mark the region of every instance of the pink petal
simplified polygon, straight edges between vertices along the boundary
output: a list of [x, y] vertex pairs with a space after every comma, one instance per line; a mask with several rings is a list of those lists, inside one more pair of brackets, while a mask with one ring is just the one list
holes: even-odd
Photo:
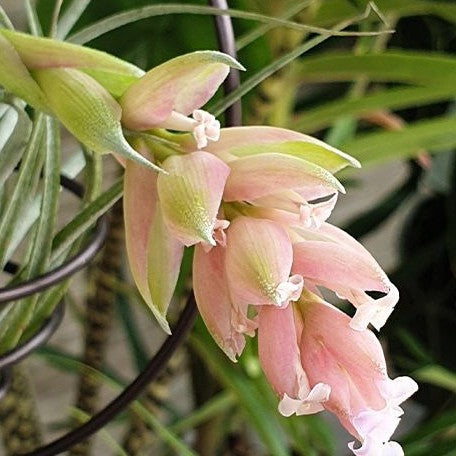
[[[222, 129], [219, 141], [215, 144], [209, 145], [205, 150], [224, 156], [244, 157], [250, 155], [276, 152], [288, 154], [304, 159], [322, 167], [333, 173], [349, 165], [359, 167], [359, 162], [355, 159], [333, 147], [313, 137], [287, 129], [262, 126], [252, 126], [250, 127], [238, 127]], [[183, 144], [184, 147], [193, 147], [187, 139]]]
[[126, 243], [127, 253], [132, 275], [139, 290], [144, 300], [151, 306], [152, 302], [148, 284], [148, 273], [147, 275], [149, 233], [155, 216], [157, 201], [157, 191], [156, 187], [157, 179], [157, 175], [143, 167], [131, 161], [127, 161], [125, 166], [124, 185], [124, 198], [123, 196]]
[[179, 156], [170, 156], [162, 165], [169, 175], [159, 175], [157, 188], [164, 219], [174, 236], [187, 246], [201, 242], [205, 242], [214, 245], [213, 233], [226, 179], [229, 173], [229, 168], [224, 162], [212, 155], [205, 152], [195, 152], [189, 155]]
[[216, 342], [232, 361], [236, 361], [236, 357], [242, 353], [245, 343], [245, 338], [241, 329], [233, 324], [233, 312], [235, 312], [230, 299], [226, 282], [225, 271], [225, 248], [218, 246], [206, 253], [203, 249], [201, 245], [197, 245], [195, 249], [193, 263], [193, 284], [195, 296], [199, 311], [209, 331]]
[[213, 95], [228, 74], [230, 66], [240, 68], [242, 67], [232, 58], [224, 54], [213, 51], [199, 51], [174, 58], [150, 70], [139, 80], [128, 88], [120, 100], [123, 111], [123, 123], [129, 128], [137, 130], [144, 130], [154, 127], [158, 127], [175, 111], [186, 116], [206, 103]]
[[259, 311], [258, 338], [258, 349], [261, 366], [271, 386], [280, 398], [279, 410], [282, 415], [287, 416], [294, 414], [300, 415], [314, 413], [323, 410], [321, 403], [328, 399], [329, 393], [327, 385], [319, 384], [311, 390], [305, 373], [301, 366], [299, 350], [297, 339], [298, 335], [293, 315], [293, 310], [291, 306], [281, 309], [273, 308], [269, 306], [262, 306]]
[[314, 282], [341, 294], [347, 289], [354, 289], [387, 292], [388, 288], [385, 274], [372, 257], [368, 263], [364, 255], [359, 255], [351, 249], [333, 242], [305, 241], [293, 245], [294, 257], [293, 270]]
[[[382, 327], [393, 310], [399, 298], [398, 290], [389, 280], [387, 276], [369, 252], [359, 243], [345, 232], [327, 223], [323, 223], [318, 230], [319, 239], [311, 240], [315, 237], [314, 232], [306, 232], [300, 228], [299, 233], [305, 238], [310, 238], [303, 242], [299, 242], [294, 245], [294, 257], [293, 271], [300, 274], [314, 283], [332, 290], [341, 298], [348, 300], [358, 309], [350, 325], [355, 329], [364, 330], [370, 322], [377, 330]], [[377, 300], [369, 296], [365, 291], [378, 291], [387, 294]]]
[[131, 161], [126, 161], [124, 180], [124, 214], [127, 254], [132, 275], [140, 293], [159, 323], [166, 332], [170, 334], [170, 329], [166, 319], [166, 314], [178, 277], [183, 251], [183, 245], [168, 233], [161, 216], [157, 203], [157, 175], [143, 167]]
[[299, 158], [276, 153], [268, 153], [266, 154], [249, 156], [244, 158], [237, 159], [229, 163], [231, 170], [230, 175], [227, 181], [224, 196], [225, 201], [252, 201], [264, 196], [269, 195], [285, 190], [299, 188], [317, 187], [327, 194], [334, 193], [335, 190], [344, 191], [343, 187], [331, 173], [318, 166]]
[[290, 241], [286, 232], [281, 226], [268, 220], [240, 217], [233, 220], [227, 231], [227, 245], [226, 268], [229, 288], [233, 301], [255, 305], [268, 304], [285, 307], [290, 299], [297, 299], [302, 289], [302, 278], [298, 277], [289, 278], [292, 260], [292, 250]]
[[168, 333], [170, 332], [168, 324], [166, 320], [166, 314], [173, 295], [179, 274], [184, 250], [183, 244], [179, 241], [170, 233], [165, 224], [162, 217], [160, 208], [158, 205], [155, 215], [149, 234], [149, 239], [147, 247], [147, 266], [148, 284], [152, 303], [151, 308], [160, 324]]
[[263, 306], [259, 309], [258, 316], [258, 353], [262, 369], [266, 376], [270, 385], [280, 398], [285, 394], [292, 398], [298, 398], [299, 391], [302, 383], [309, 393], [310, 390], [307, 377], [301, 366], [299, 350], [292, 306], [281, 309], [269, 306]]

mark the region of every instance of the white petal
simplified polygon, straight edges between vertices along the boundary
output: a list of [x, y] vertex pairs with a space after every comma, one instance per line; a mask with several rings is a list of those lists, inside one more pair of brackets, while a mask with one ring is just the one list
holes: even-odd
[[279, 403], [278, 408], [279, 412], [284, 416], [288, 417], [294, 414], [299, 415], [313, 414], [323, 410], [324, 408], [321, 404], [329, 399], [331, 388], [329, 385], [322, 383], [317, 383], [305, 397], [294, 399], [285, 394]]

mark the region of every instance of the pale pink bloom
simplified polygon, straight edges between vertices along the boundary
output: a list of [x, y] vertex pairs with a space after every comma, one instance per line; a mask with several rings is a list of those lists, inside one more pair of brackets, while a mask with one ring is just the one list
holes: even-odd
[[153, 128], [160, 128], [191, 132], [199, 150], [206, 147], [209, 141], [217, 141], [220, 134], [220, 124], [212, 115], [200, 109], [214, 94], [227, 75], [230, 67], [244, 69], [239, 63], [229, 56], [219, 52], [211, 51], [198, 51], [172, 59], [150, 70], [137, 81], [128, 87], [119, 100], [122, 110], [122, 123], [128, 128], [135, 130], [149, 130]]
[[226, 274], [229, 290], [234, 301], [251, 305], [271, 305], [282, 307], [287, 306], [290, 300], [297, 300], [301, 293], [303, 285], [302, 277], [297, 274], [290, 276], [293, 255], [291, 242], [286, 232], [280, 225], [268, 220], [264, 220], [245, 217], [237, 217], [231, 223], [227, 233]]
[[196, 245], [194, 253], [193, 266], [193, 285], [195, 296], [199, 311], [209, 331], [216, 342], [232, 361], [236, 361], [236, 357], [241, 354], [245, 345], [244, 333], [253, 336], [256, 328], [256, 322], [247, 318], [247, 306], [239, 306], [231, 300], [226, 278], [225, 261], [226, 249], [221, 244], [206, 252], [202, 245]]
[[[360, 166], [356, 160], [340, 151], [312, 137], [289, 130], [272, 127], [252, 127], [222, 128], [219, 140], [215, 143], [207, 145], [206, 150], [221, 158], [230, 165], [230, 171], [224, 194], [224, 201], [244, 201], [256, 207], [283, 210], [299, 216], [299, 223], [306, 227], [317, 228], [328, 218], [337, 200], [338, 191], [344, 192], [343, 187], [332, 174], [348, 165]], [[191, 151], [193, 147], [193, 141], [184, 136], [179, 141], [184, 150]]]
[[193, 266], [193, 283], [197, 304], [204, 321], [215, 340], [233, 361], [240, 355], [245, 344], [244, 333], [253, 336], [257, 325], [256, 319], [247, 318], [249, 305], [286, 307], [290, 302], [299, 298], [303, 285], [302, 278], [298, 275], [290, 276], [292, 261], [292, 246], [285, 230], [279, 225], [271, 221], [239, 216], [228, 225], [220, 223], [220, 232], [216, 246], [208, 251], [202, 243], [195, 247]]
[[[305, 278], [308, 286], [322, 286], [333, 291], [341, 298], [349, 301], [358, 309], [350, 324], [353, 329], [363, 330], [371, 323], [378, 330], [382, 327], [393, 310], [399, 298], [398, 290], [390, 281], [387, 276], [369, 252], [358, 242], [342, 230], [327, 223], [323, 223], [317, 232], [299, 229], [301, 240], [294, 243], [293, 248], [294, 253], [293, 272], [300, 274]], [[382, 297], [375, 299], [366, 293], [372, 291], [384, 293]]]
[[[376, 455], [381, 454], [401, 455], [400, 446], [389, 441], [400, 420], [403, 410], [398, 406], [417, 390], [417, 384], [409, 377], [399, 377], [393, 380], [388, 377], [386, 364], [381, 346], [374, 334], [370, 330], [356, 331], [349, 326], [349, 317], [339, 310], [314, 296], [305, 296], [296, 306], [302, 320], [302, 334], [299, 342], [302, 366], [307, 374], [311, 386], [322, 382], [330, 386], [331, 392], [328, 400], [322, 405], [328, 410], [335, 414], [346, 429], [362, 443], [356, 454]], [[354, 449], [354, 443], [349, 448]]]
[[358, 449], [353, 442], [349, 446], [356, 455], [401, 455], [402, 450], [397, 443], [389, 441], [403, 412], [399, 405], [417, 390], [416, 382], [407, 377], [399, 377], [393, 380], [388, 377], [385, 360], [380, 343], [370, 330], [356, 331], [349, 327], [349, 316], [307, 291], [298, 302], [283, 309], [263, 306], [259, 311], [258, 337], [260, 361], [267, 378], [280, 398], [279, 411], [286, 416], [293, 414], [313, 413], [323, 407], [337, 416], [341, 423], [360, 443]]
[[270, 306], [262, 306], [258, 313], [258, 349], [260, 362], [264, 373], [275, 393], [280, 397], [279, 410], [283, 416], [310, 414], [323, 410], [323, 403], [329, 399], [330, 387], [322, 383], [318, 383], [311, 389], [306, 374], [301, 364], [298, 342], [298, 334], [300, 330], [296, 328], [296, 322], [293, 315], [292, 305], [280, 310]]
[[202, 243], [212, 246], [216, 244], [216, 239], [223, 238], [223, 230], [227, 222], [217, 220], [217, 215], [221, 201], [224, 186], [229, 170], [228, 166], [214, 155], [199, 151], [190, 154], [170, 157], [162, 163], [168, 173], [159, 176], [130, 161], [126, 165], [124, 181], [124, 200], [127, 252], [133, 277], [143, 298], [152, 310], [162, 327], [169, 332], [166, 314], [178, 278], [184, 246]]

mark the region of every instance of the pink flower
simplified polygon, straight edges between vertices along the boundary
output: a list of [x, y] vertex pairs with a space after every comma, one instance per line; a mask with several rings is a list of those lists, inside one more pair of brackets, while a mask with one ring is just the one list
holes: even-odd
[[[418, 388], [409, 377], [389, 378], [381, 346], [367, 326], [371, 324], [378, 330], [384, 325], [398, 300], [398, 292], [375, 260], [356, 240], [327, 222], [338, 196], [344, 189], [333, 174], [348, 165], [359, 166], [358, 162], [345, 154], [311, 137], [287, 130], [267, 127], [245, 127], [221, 129], [211, 115], [198, 109], [214, 92], [228, 71], [228, 65], [212, 55], [208, 62], [198, 56], [184, 56], [150, 71], [128, 89], [120, 99], [123, 124], [135, 130], [166, 128], [191, 133], [178, 135], [157, 130], [159, 141], [144, 140], [138, 143], [139, 152], [159, 163], [165, 172], [157, 176], [131, 162], [126, 163], [125, 184], [125, 213], [128, 254], [133, 276], [142, 295], [165, 330], [169, 331], [166, 314], [177, 280], [184, 247], [194, 246], [193, 285], [199, 311], [208, 329], [221, 349], [234, 361], [243, 353], [246, 335], [253, 337], [257, 329], [260, 362], [267, 379], [279, 397], [279, 412], [286, 416], [315, 413], [324, 409], [336, 414], [342, 425], [361, 443], [348, 445], [356, 455], [401, 456], [401, 445], [389, 441], [403, 412], [399, 405]], [[318, 296], [320, 288], [327, 288], [356, 306], [355, 316], [351, 318]], [[371, 298], [370, 291], [383, 293], [379, 299]], [[193, 93], [188, 86], [193, 77], [196, 82]]]
[[416, 382], [407, 377], [399, 377], [393, 380], [388, 377], [385, 361], [380, 343], [370, 330], [356, 331], [349, 327], [349, 316], [307, 291], [296, 304], [286, 309], [266, 307], [260, 309], [258, 331], [260, 360], [266, 376], [281, 399], [279, 409], [283, 415], [310, 413], [319, 408], [324, 408], [336, 415], [342, 424], [361, 444], [357, 449], [353, 441], [349, 446], [356, 455], [402, 455], [402, 450], [397, 443], [389, 441], [403, 414], [400, 404], [417, 390]]
[[[387, 276], [375, 260], [365, 248], [341, 229], [327, 223], [323, 223], [318, 231], [318, 237], [312, 231], [300, 229], [299, 234], [301, 239], [293, 245], [294, 255], [293, 271], [302, 275], [306, 280], [307, 286], [312, 288], [316, 285], [324, 287], [333, 291], [341, 298], [350, 301], [357, 309], [356, 313], [349, 325], [354, 329], [365, 330], [370, 322], [378, 330], [383, 326], [393, 310], [399, 298], [398, 290], [390, 281]], [[373, 298], [366, 292], [370, 291], [382, 292], [384, 296], [377, 299]]]
[[128, 257], [133, 277], [142, 296], [165, 331], [169, 332], [166, 313], [173, 294], [179, 273], [184, 247], [202, 243], [209, 246], [217, 244], [214, 237], [219, 229], [218, 213], [224, 186], [229, 170], [228, 166], [222, 161], [214, 156], [205, 152], [198, 151], [187, 155], [169, 157], [161, 164], [167, 173], [158, 176], [133, 162], [127, 162], [124, 180], [124, 197], [126, 240]]
[[161, 128], [191, 132], [199, 150], [208, 145], [208, 141], [217, 141], [220, 133], [220, 124], [214, 116], [200, 109], [213, 95], [228, 74], [230, 66], [240, 69], [244, 69], [240, 64], [228, 55], [214, 51], [199, 51], [174, 58], [150, 70], [124, 92], [119, 101], [122, 108], [122, 124], [131, 129], [143, 131], [153, 128]]
[[213, 95], [228, 73], [230, 66], [242, 68], [233, 58], [219, 52], [201, 51], [178, 57], [152, 69], [123, 90], [119, 102], [122, 112], [122, 124], [135, 131], [162, 128], [192, 132], [191, 150], [184, 154], [179, 154], [179, 145], [161, 137], [167, 132], [147, 132], [142, 140], [136, 139], [135, 146], [143, 157], [154, 160], [164, 172], [158, 176], [129, 161], [125, 162], [124, 201], [127, 251], [132, 274], [140, 293], [165, 331], [170, 332], [166, 315], [178, 278], [184, 247], [202, 243], [207, 248], [214, 245], [224, 222], [216, 219], [229, 169], [223, 161], [212, 154], [194, 150], [205, 147], [209, 141], [217, 141], [219, 136], [219, 124], [212, 115], [199, 109]]

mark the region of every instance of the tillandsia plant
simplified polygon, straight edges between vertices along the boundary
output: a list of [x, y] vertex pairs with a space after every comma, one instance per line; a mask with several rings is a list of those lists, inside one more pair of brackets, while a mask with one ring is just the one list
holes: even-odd
[[[403, 413], [400, 404], [416, 391], [417, 385], [410, 377], [389, 378], [382, 349], [369, 324], [378, 330], [385, 324], [398, 300], [398, 291], [364, 247], [340, 229], [326, 222], [340, 194], [346, 190], [333, 174], [348, 166], [359, 167], [357, 160], [315, 138], [286, 129], [259, 126], [222, 129], [215, 117], [201, 108], [215, 93], [231, 68], [243, 69], [242, 65], [228, 55], [213, 51], [201, 51], [177, 57], [147, 72], [107, 54], [79, 46], [0, 29], [0, 82], [6, 90], [26, 100], [32, 107], [55, 115], [80, 142], [93, 151], [114, 153], [125, 168], [124, 197], [127, 250], [131, 271], [140, 293], [165, 331], [170, 332], [166, 316], [176, 285], [185, 248], [194, 246], [193, 284], [199, 311], [215, 341], [233, 362], [243, 353], [246, 335], [253, 337], [258, 330], [258, 351], [264, 373], [279, 398], [278, 411], [285, 416], [311, 414], [325, 409], [333, 413], [358, 442], [348, 445], [355, 455], [402, 455], [400, 444], [390, 441]], [[322, 298], [321, 288], [333, 291], [338, 297], [349, 301], [357, 310], [352, 318]]]

